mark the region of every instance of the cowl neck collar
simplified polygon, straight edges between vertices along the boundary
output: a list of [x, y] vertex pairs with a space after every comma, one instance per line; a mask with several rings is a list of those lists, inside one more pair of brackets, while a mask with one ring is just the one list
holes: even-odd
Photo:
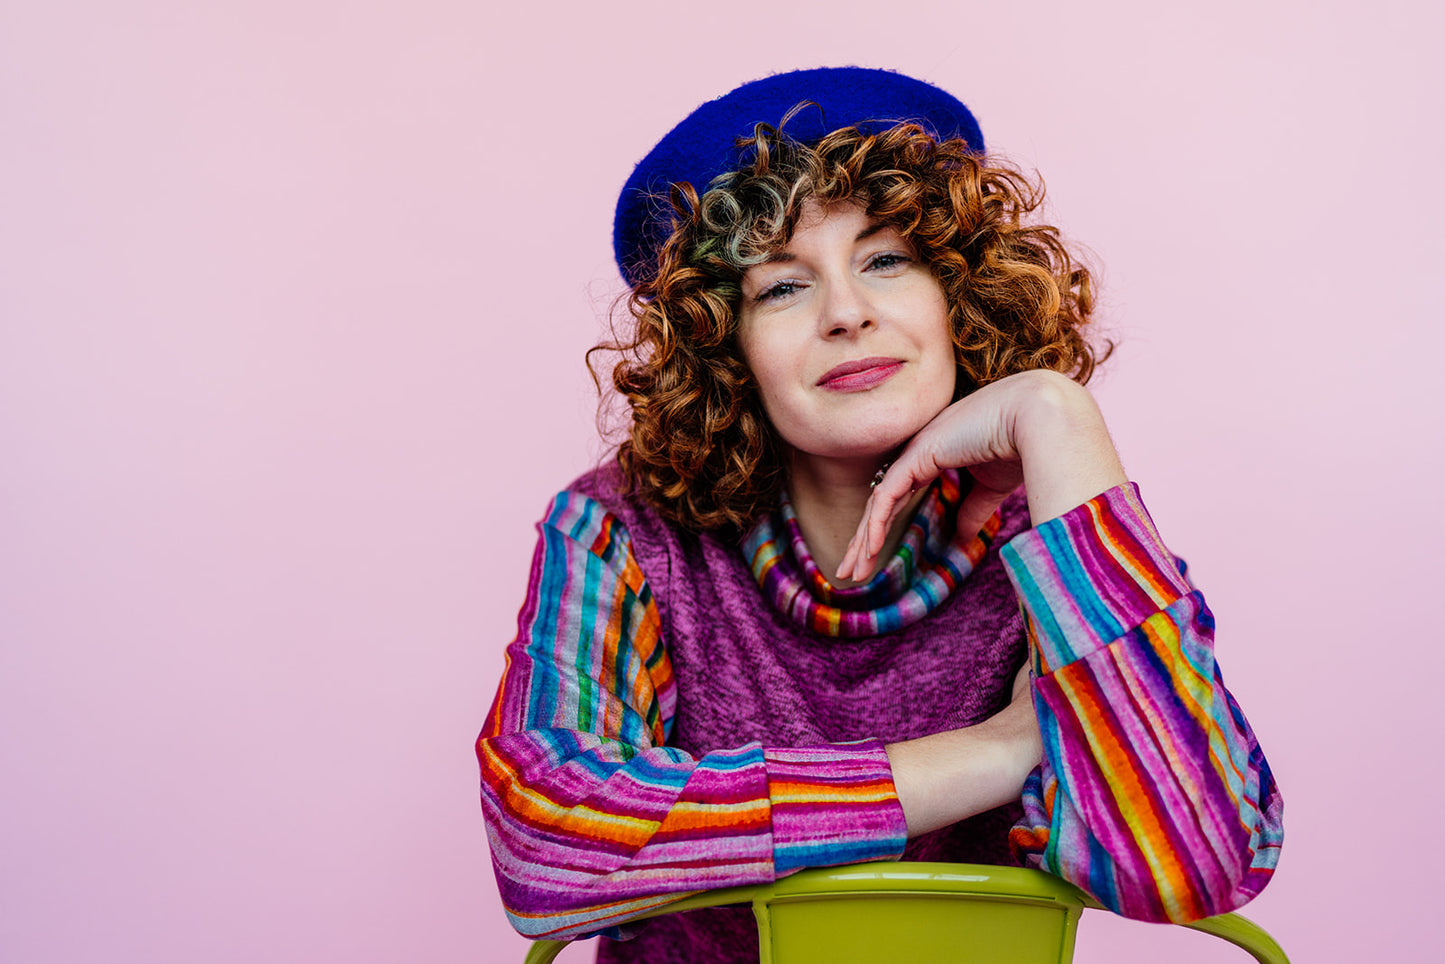
[[784, 490], [777, 510], [760, 518], [744, 537], [741, 548], [761, 591], [776, 610], [800, 627], [831, 637], [865, 637], [890, 632], [917, 622], [946, 600], [982, 558], [1000, 527], [1001, 519], [996, 512], [980, 532], [967, 540], [955, 539], [954, 522], [961, 495], [960, 476], [950, 469], [931, 485], [894, 556], [866, 583], [846, 589], [834, 588], [817, 566], [804, 541], [790, 499]]

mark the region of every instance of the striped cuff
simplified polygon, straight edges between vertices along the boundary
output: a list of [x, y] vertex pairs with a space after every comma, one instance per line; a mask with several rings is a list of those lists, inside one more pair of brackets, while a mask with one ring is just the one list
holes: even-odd
[[764, 750], [771, 804], [775, 875], [780, 877], [806, 867], [835, 866], [862, 861], [899, 859], [908, 835], [883, 744], [876, 739], [852, 743]]
[[1111, 489], [1060, 516], [1015, 536], [1000, 553], [1030, 623], [1037, 674], [1047, 674], [1099, 650], [1192, 590], [1175, 558], [1162, 543], [1133, 482]]

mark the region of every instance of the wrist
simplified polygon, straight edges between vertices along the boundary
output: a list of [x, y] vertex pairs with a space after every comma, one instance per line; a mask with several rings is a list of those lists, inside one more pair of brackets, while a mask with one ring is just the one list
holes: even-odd
[[1029, 703], [1025, 700], [976, 725], [885, 746], [910, 839], [1019, 799], [1026, 778], [1043, 753]]
[[979, 725], [984, 731], [983, 735], [994, 745], [1001, 781], [1013, 789], [1010, 799], [1017, 798], [1028, 775], [1042, 759], [1043, 749], [1039, 727], [1031, 695], [1025, 695], [1017, 698], [1007, 707]]
[[1058, 516], [1109, 489], [1128, 481], [1101, 413], [1089, 391], [1058, 372], [1032, 372], [1029, 390], [1015, 413], [1014, 440], [1023, 465], [1032, 522], [1036, 525]]

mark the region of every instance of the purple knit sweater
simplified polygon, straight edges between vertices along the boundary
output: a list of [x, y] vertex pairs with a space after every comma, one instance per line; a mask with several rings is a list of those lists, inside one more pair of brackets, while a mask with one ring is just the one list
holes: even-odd
[[[678, 685], [673, 727], [668, 743], [696, 755], [757, 740], [767, 746], [804, 746], [876, 738], [887, 744], [978, 723], [1007, 705], [1015, 675], [1027, 657], [1024, 620], [997, 550], [1029, 523], [1023, 492], [1013, 495], [1002, 508], [1002, 525], [982, 558], [958, 588], [920, 621], [887, 635], [839, 639], [804, 629], [765, 600], [736, 540], [683, 533], [637, 502], [617, 497], [614, 473], [606, 470], [576, 483], [571, 490], [592, 497], [621, 520], [632, 537], [632, 550], [651, 585]], [[759, 955], [755, 923], [749, 908], [717, 908], [667, 916], [648, 922], [631, 941], [600, 940], [599, 962], [755, 962]], [[1023, 812], [1016, 803], [910, 841], [903, 858], [1016, 865], [1005, 838]], [[778, 564], [797, 569], [803, 563], [785, 546]]]

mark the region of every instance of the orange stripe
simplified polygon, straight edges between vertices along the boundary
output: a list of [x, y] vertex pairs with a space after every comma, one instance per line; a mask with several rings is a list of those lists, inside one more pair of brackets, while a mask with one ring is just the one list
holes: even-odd
[[[1094, 529], [1117, 563], [1139, 583], [1147, 586], [1156, 603], [1163, 605], [1173, 601], [1178, 595], [1178, 589], [1170, 576], [1164, 573], [1156, 566], [1153, 558], [1128, 529], [1121, 524], [1105, 521], [1103, 510], [1103, 500], [1095, 499], [1086, 504], [1094, 524]], [[1142, 507], [1136, 507], [1137, 514], [1143, 519]]]
[[662, 821], [659, 827], [658, 836], [701, 829], [716, 831], [758, 830], [770, 824], [770, 809], [767, 799], [742, 801], [736, 804], [723, 805], [708, 803], [680, 801], [674, 804]]
[[1166, 904], [1174, 903], [1164, 891], [1176, 892], [1183, 888], [1184, 878], [1178, 856], [1169, 844], [1164, 827], [1166, 821], [1141, 775], [1142, 768], [1128, 748], [1106, 725], [1103, 707], [1106, 701], [1085, 671], [1067, 667], [1054, 676], [1073, 706], [1107, 785], [1113, 789], [1119, 811], [1140, 856], [1150, 868], [1156, 881], [1168, 881], [1159, 894]]
[[841, 786], [801, 780], [775, 780], [769, 782], [770, 796], [775, 804], [786, 805], [805, 803], [831, 803], [842, 805], [885, 802], [896, 798], [896, 789], [891, 781], [879, 780]]

